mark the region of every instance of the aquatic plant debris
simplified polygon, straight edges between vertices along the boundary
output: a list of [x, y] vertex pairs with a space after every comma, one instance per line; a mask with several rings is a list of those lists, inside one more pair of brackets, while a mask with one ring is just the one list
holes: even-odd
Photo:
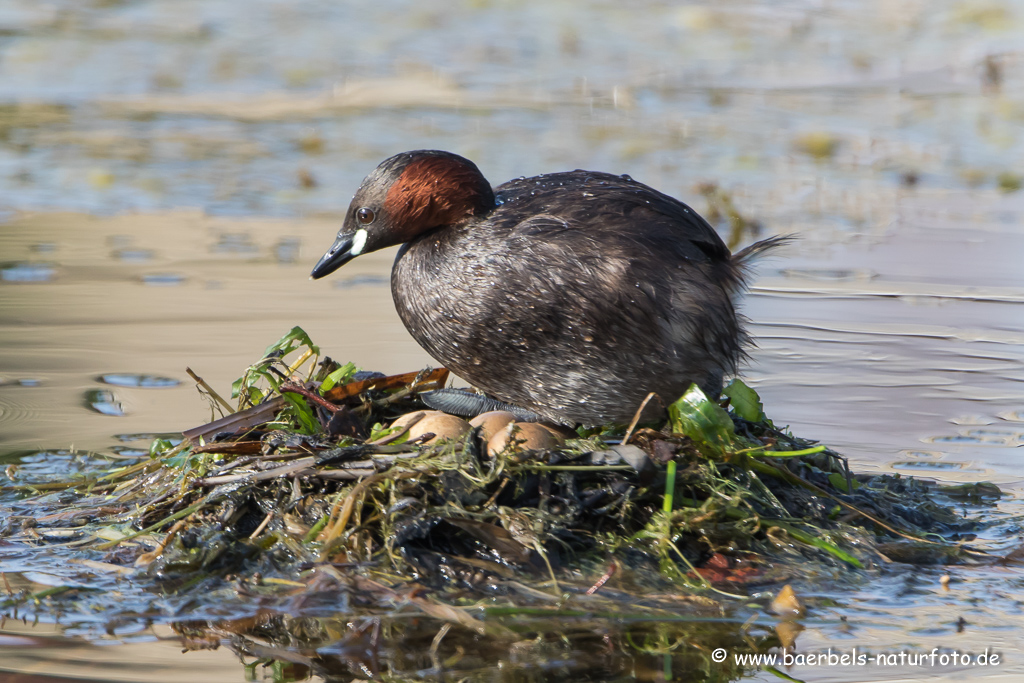
[[[668, 407], [668, 423], [555, 431], [554, 448], [525, 451], [515, 437], [491, 454], [478, 426], [458, 438], [435, 440], [429, 431], [410, 438], [415, 415], [392, 428], [397, 417], [430, 410], [418, 395], [445, 387], [449, 373], [442, 369], [387, 376], [333, 361], [297, 326], [243, 372], [232, 388], [233, 405], [190, 371], [221, 417], [183, 432], [179, 444], [159, 436], [144, 461], [92, 465], [61, 481], [15, 474], [3, 493], [18, 496], [0, 531], [3, 541], [67, 556], [54, 584], [41, 589], [8, 591], [0, 611], [10, 616], [50, 611], [116, 625], [171, 620], [190, 643], [229, 642], [237, 651], [288, 662], [298, 625], [330, 653], [329, 619], [344, 620], [344, 638], [363, 643], [386, 622], [388, 633], [421, 638], [407, 620], [414, 614], [454, 647], [469, 636], [497, 643], [569, 629], [592, 634], [595, 620], [626, 634], [624, 652], [660, 652], [678, 639], [699, 642], [711, 633], [753, 651], [778, 645], [768, 615], [779, 588], [824, 576], [857, 579], [857, 572], [881, 570], [887, 563], [979, 563], [997, 560], [970, 544], [981, 523], [957, 513], [954, 506], [991, 504], [1001, 493], [990, 483], [944, 487], [910, 477], [852, 473], [842, 455], [773, 426], [754, 390], [735, 379], [719, 404], [694, 386]], [[126, 581], [154, 599], [145, 607], [121, 604]], [[273, 624], [282, 629], [279, 648], [258, 645], [253, 633], [267, 640]], [[706, 627], [711, 623], [743, 624], [743, 638]], [[737, 621], [730, 613], [753, 606], [760, 612]], [[306, 657], [313, 670], [326, 660]]]

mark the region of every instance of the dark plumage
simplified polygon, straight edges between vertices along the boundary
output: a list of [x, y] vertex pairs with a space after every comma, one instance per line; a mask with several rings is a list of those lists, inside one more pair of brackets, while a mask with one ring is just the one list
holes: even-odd
[[718, 396], [725, 375], [735, 372], [747, 340], [734, 304], [744, 287], [744, 262], [779, 242], [768, 239], [732, 256], [713, 228], [686, 204], [627, 177], [580, 170], [512, 180], [492, 190], [473, 163], [447, 152], [419, 151], [397, 155], [383, 162], [359, 187], [336, 243], [313, 270], [313, 277], [324, 276], [357, 254], [406, 241], [393, 266], [392, 290], [398, 313], [412, 336], [436, 360], [487, 393], [558, 422], [592, 424], [629, 421], [648, 392], [656, 392], [665, 403], [675, 400], [694, 381], [709, 395]]

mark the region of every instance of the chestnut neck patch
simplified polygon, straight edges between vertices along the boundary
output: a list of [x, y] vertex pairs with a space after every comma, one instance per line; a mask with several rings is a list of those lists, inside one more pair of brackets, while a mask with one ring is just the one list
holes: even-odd
[[406, 166], [386, 194], [384, 205], [392, 226], [401, 231], [406, 240], [427, 230], [441, 226], [458, 224], [472, 216], [484, 214], [494, 207], [494, 196], [490, 185], [473, 164], [454, 156], [424, 156], [413, 160]]

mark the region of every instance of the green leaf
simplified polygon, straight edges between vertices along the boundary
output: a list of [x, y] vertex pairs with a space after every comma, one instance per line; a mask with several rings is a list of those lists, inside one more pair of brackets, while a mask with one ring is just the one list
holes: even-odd
[[285, 356], [304, 344], [316, 354], [319, 355], [319, 347], [313, 344], [307, 333], [300, 326], [294, 326], [288, 333], [275, 343], [267, 347], [263, 357], [269, 356], [278, 351], [281, 356]]
[[668, 407], [669, 418], [672, 431], [686, 435], [700, 446], [702, 445], [714, 455], [719, 455], [737, 441], [732, 421], [728, 413], [713, 401], [709, 400], [696, 384], [692, 384], [685, 394]]
[[663, 503], [663, 511], [666, 515], [672, 513], [676, 478], [676, 472], [677, 464], [675, 460], [670, 460], [667, 464], [665, 488]]
[[771, 520], [763, 520], [768, 524], [781, 528], [787, 532], [793, 538], [804, 543], [826, 551], [839, 559], [844, 561], [858, 568], [863, 568], [863, 564], [857, 559], [831, 542], [813, 536], [808, 533], [782, 522]]
[[736, 415], [751, 422], [770, 422], [763, 410], [763, 405], [757, 392], [737, 378], [732, 380], [722, 391], [729, 398], [731, 405]]
[[157, 457], [164, 452], [173, 448], [173, 444], [170, 440], [158, 438], [153, 440], [150, 446], [149, 453], [150, 457]]
[[319, 347], [313, 344], [307, 333], [302, 328], [295, 326], [287, 334], [275, 343], [267, 347], [263, 358], [249, 367], [243, 375], [232, 384], [232, 398], [243, 397], [239, 405], [240, 409], [257, 403], [263, 398], [264, 394], [257, 386], [261, 381], [266, 381], [273, 391], [277, 391], [280, 380], [268, 370], [276, 363], [284, 364], [283, 357], [291, 353], [301, 346], [306, 346], [313, 354], [320, 355]]
[[268, 379], [274, 387], [276, 378], [268, 373], [264, 369], [265, 365], [257, 364], [249, 368], [244, 376], [232, 382], [232, 398], [237, 398], [242, 395], [246, 396], [248, 401], [251, 405], [255, 405], [263, 399], [263, 392], [254, 385], [262, 379]]
[[259, 404], [264, 398], [264, 394], [258, 388], [254, 387], [249, 387], [248, 389], [249, 403], [254, 406]]
[[244, 376], [235, 380], [232, 384], [232, 388], [231, 397], [237, 399], [241, 392], [241, 387], [245, 378]]
[[[371, 429], [371, 433], [367, 441], [370, 442], [389, 436], [404, 428], [400, 426], [396, 427], [386, 427], [379, 423], [375, 423]], [[408, 440], [408, 436], [406, 435], [394, 442], [396, 444], [403, 443]]]
[[[818, 445], [810, 448], [790, 451], [772, 451], [768, 450], [758, 451], [753, 451], [751, 455], [759, 457], [799, 457], [807, 455], [811, 455], [822, 452], [826, 450], [826, 446], [822, 445]], [[821, 471], [816, 468], [812, 468], [816, 471]]]
[[765, 670], [771, 673], [781, 679], [793, 683], [806, 683], [803, 679], [799, 679], [791, 676], [770, 665], [765, 666]]
[[353, 363], [349, 362], [332, 372], [323, 380], [320, 389], [321, 394], [325, 393], [338, 384], [344, 384], [350, 381], [358, 369]]
[[312, 410], [303, 397], [292, 393], [282, 393], [282, 397], [290, 404], [283, 410], [284, 416], [293, 418], [298, 424], [298, 431], [304, 434], [311, 435], [319, 433], [321, 427]]
[[177, 470], [193, 470], [198, 466], [201, 459], [201, 454], [191, 454], [191, 447], [185, 449], [176, 455], [163, 461], [164, 467], [168, 467]]
[[[832, 473], [828, 475], [828, 479], [834, 488], [845, 493], [851, 493], [848, 486], [848, 480], [843, 474], [837, 473]], [[860, 483], [852, 478], [851, 480], [852, 486], [854, 490], [860, 487]]]

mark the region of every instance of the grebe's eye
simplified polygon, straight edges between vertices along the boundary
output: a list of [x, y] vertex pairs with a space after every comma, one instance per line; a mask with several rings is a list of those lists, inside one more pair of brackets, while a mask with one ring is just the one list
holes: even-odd
[[366, 225], [372, 223], [375, 218], [375, 214], [373, 210], [367, 207], [363, 207], [357, 210], [356, 215], [357, 218], [360, 223]]

